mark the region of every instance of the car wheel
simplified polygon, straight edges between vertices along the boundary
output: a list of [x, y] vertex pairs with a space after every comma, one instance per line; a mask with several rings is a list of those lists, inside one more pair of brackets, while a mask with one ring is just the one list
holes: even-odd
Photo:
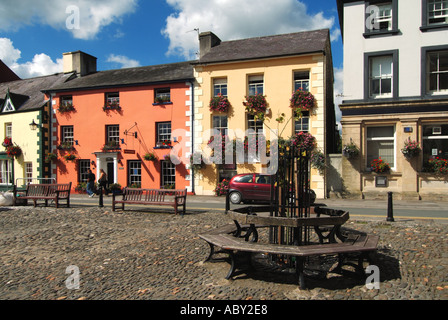
[[240, 204], [242, 200], [242, 197], [240, 193], [238, 192], [232, 192], [229, 197], [230, 198], [230, 202], [233, 204]]

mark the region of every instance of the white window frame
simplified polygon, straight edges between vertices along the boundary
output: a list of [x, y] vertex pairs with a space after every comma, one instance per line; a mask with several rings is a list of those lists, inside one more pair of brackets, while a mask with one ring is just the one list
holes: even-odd
[[[373, 56], [369, 57], [369, 96], [374, 99], [381, 98], [392, 98], [394, 91], [394, 62], [393, 55], [386, 55], [382, 56]], [[379, 76], [373, 77], [373, 64], [375, 59], [382, 59], [387, 57], [391, 59], [390, 74], [385, 73], [384, 74], [380, 64]], [[381, 93], [382, 83], [383, 80], [390, 80], [391, 86], [390, 93]], [[373, 84], [374, 80], [379, 80], [379, 90], [380, 90], [379, 94], [375, 94], [372, 92]]]
[[12, 123], [5, 123], [5, 137], [12, 138]]
[[[297, 71], [295, 72], [294, 73], [294, 91], [300, 90], [305, 92], [309, 92], [310, 86], [310, 72], [308, 71]], [[307, 75], [307, 76], [304, 75], [308, 74]]]
[[119, 125], [108, 125], [106, 126], [107, 136], [107, 143], [112, 142], [120, 143], [120, 129]]
[[227, 78], [221, 78], [217, 79], [214, 79], [213, 82], [213, 92], [215, 97], [217, 97], [219, 93], [220, 94], [225, 97], [229, 96], [228, 95], [228, 87]]
[[[448, 24], [448, 0], [428, 0], [427, 3], [427, 24], [429, 25], [433, 25]], [[445, 19], [445, 21], [439, 22], [431, 22], [431, 19]]]
[[[427, 68], [426, 66], [427, 74], [427, 91], [428, 93], [437, 95], [438, 94], [447, 94], [448, 92], [448, 88], [446, 89], [440, 89], [440, 78], [441, 74], [447, 74], [448, 76], [448, 70], [444, 71], [440, 71], [440, 53], [444, 53], [448, 55], [448, 50], [443, 50], [439, 51], [436, 51], [428, 52], [426, 57], [427, 61]], [[435, 71], [431, 72], [430, 63], [431, 65], [431, 56], [434, 56], [432, 55], [437, 55], [436, 61], [437, 63], [437, 71]], [[437, 79], [437, 89], [435, 90], [431, 90], [431, 75], [436, 75]]]
[[170, 185], [174, 184], [175, 187], [176, 183], [176, 166], [170, 161], [161, 161], [161, 185], [162, 189], [165, 185]]
[[64, 143], [71, 143], [73, 146], [74, 140], [74, 127], [72, 126], [61, 126], [61, 141]]
[[257, 94], [264, 94], [264, 76], [262, 75], [258, 75], [254, 76], [249, 76], [248, 81], [248, 88], [249, 96], [253, 96]]
[[157, 139], [156, 143], [160, 143], [166, 141], [171, 141], [172, 135], [172, 123], [170, 122], [159, 122], [156, 124], [157, 130]]
[[[133, 160], [128, 162], [128, 182], [130, 187], [133, 184], [137, 184], [142, 185], [142, 161], [138, 160]], [[136, 174], [134, 170], [138, 170]]]
[[[386, 30], [391, 31], [393, 28], [393, 8], [392, 3], [386, 3], [384, 4], [380, 4], [376, 6], [379, 8], [378, 15], [378, 17], [376, 17], [375, 22], [376, 22], [380, 25], [380, 29], [378, 30]], [[389, 27], [385, 28], [381, 28], [381, 24], [387, 22]], [[387, 15], [387, 14], [388, 9], [390, 13], [390, 15]]]
[[[366, 166], [369, 170], [371, 163], [371, 159], [369, 162], [368, 155], [369, 152], [368, 147], [368, 142], [371, 141], [393, 141], [393, 156], [394, 162], [393, 167], [391, 164], [391, 170], [394, 171], [396, 170], [397, 158], [397, 152], [396, 133], [397, 135], [396, 129], [396, 125], [371, 125], [367, 127], [366, 128]], [[393, 137], [374, 137], [372, 138], [368, 137], [368, 129], [371, 128], [377, 128], [380, 127], [393, 127], [393, 133], [394, 131]]]
[[80, 183], [84, 183], [88, 182], [88, 169], [91, 169], [91, 162], [90, 160], [82, 159], [83, 160], [79, 160], [78, 167], [79, 165], [79, 176], [78, 178]]
[[[296, 134], [300, 132], [309, 132], [310, 130], [310, 115], [309, 111], [304, 111], [302, 112], [302, 116], [299, 120], [295, 120], [294, 123], [294, 133]], [[304, 130], [303, 127], [306, 126], [309, 128], [306, 130]], [[300, 130], [297, 129], [299, 125], [300, 129]]]
[[25, 162], [25, 173], [24, 171], [25, 183], [28, 184], [29, 184], [33, 182], [33, 163], [31, 162]]
[[11, 160], [3, 159], [5, 160], [0, 160], [0, 185], [9, 185], [13, 184], [13, 182], [8, 180], [12, 177], [12, 162]]

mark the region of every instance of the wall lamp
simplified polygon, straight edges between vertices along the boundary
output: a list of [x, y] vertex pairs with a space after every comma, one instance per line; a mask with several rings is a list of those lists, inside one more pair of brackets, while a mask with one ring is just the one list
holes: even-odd
[[34, 118], [31, 124], [30, 122], [30, 126], [29, 124], [31, 130], [34, 131], [36, 131], [38, 129], [39, 125], [35, 123]]

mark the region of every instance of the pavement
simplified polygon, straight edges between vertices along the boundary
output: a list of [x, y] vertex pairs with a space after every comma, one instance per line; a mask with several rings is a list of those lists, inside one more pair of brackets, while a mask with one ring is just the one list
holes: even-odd
[[[393, 200], [392, 215], [394, 221], [411, 220], [434, 220], [435, 222], [448, 223], [448, 201], [427, 201], [405, 200]], [[316, 205], [326, 206], [333, 209], [349, 211], [351, 219], [387, 220], [388, 215], [388, 200], [367, 200], [347, 199], [333, 198], [331, 199], [316, 199]], [[187, 199], [187, 210], [193, 210], [217, 212], [225, 212], [225, 197], [193, 195], [189, 195]], [[78, 205], [97, 206], [99, 203], [99, 197], [90, 198], [86, 195], [82, 194], [73, 194], [71, 197], [71, 202]], [[111, 206], [112, 200], [112, 196], [103, 196], [103, 206]], [[241, 205], [231, 205], [231, 208], [237, 208], [257, 204], [243, 204]]]

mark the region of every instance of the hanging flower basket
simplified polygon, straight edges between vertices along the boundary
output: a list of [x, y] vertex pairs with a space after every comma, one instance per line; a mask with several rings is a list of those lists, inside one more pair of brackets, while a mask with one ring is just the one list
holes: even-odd
[[2, 142], [3, 147], [7, 148], [13, 145], [12, 140], [11, 138], [7, 137], [6, 137], [3, 142], [3, 144]]
[[317, 144], [316, 139], [314, 136], [309, 133], [305, 132], [300, 132], [290, 139], [290, 145], [295, 147], [301, 151], [301, 152], [306, 151], [311, 151], [315, 148]]
[[60, 105], [58, 108], [59, 113], [66, 113], [71, 112], [75, 110], [75, 107], [71, 104], [66, 104], [64, 105]]
[[148, 153], [144, 155], [144, 160], [148, 161], [152, 161], [153, 162], [157, 161], [157, 156], [153, 153]]
[[115, 141], [109, 141], [109, 142], [103, 145], [102, 150], [104, 152], [109, 152], [116, 151], [120, 150], [120, 146], [119, 142]]
[[65, 141], [67, 142], [62, 142], [61, 144], [57, 146], [57, 149], [62, 150], [69, 151], [74, 150], [74, 147], [72, 142]]
[[58, 157], [57, 154], [53, 153], [48, 153], [45, 158], [45, 162], [48, 163], [56, 161]]
[[[202, 155], [200, 152], [196, 152], [196, 153], [191, 155], [190, 158], [190, 169], [192, 169], [196, 172], [202, 170], [205, 166], [206, 165], [204, 161], [203, 160]], [[200, 163], [198, 163], [199, 161], [200, 159]]]
[[378, 159], [374, 159], [371, 163], [371, 170], [372, 172], [381, 173], [388, 173], [390, 170], [391, 169], [389, 164], [380, 158]]
[[265, 96], [261, 94], [256, 94], [258, 95], [250, 96], [246, 96], [246, 102], [243, 102], [243, 104], [246, 108], [246, 111], [250, 114], [255, 116], [256, 120], [264, 120], [264, 117], [266, 113], [268, 106]]
[[22, 154], [22, 150], [19, 146], [15, 145], [12, 145], [8, 147], [6, 151], [7, 155], [11, 158], [17, 158], [21, 156]]
[[354, 158], [358, 156], [360, 151], [359, 150], [355, 143], [351, 142], [350, 143], [350, 144], [344, 146], [342, 152], [345, 157], [350, 159]]
[[312, 153], [311, 158], [311, 166], [315, 169], [316, 169], [321, 173], [323, 172], [326, 166], [325, 163], [325, 155], [320, 151], [316, 151]]
[[223, 94], [218, 94], [218, 96], [214, 97], [211, 99], [209, 107], [211, 112], [218, 112], [227, 113], [229, 110], [231, 105], [227, 97], [222, 95]]
[[69, 162], [73, 162], [77, 159], [76, 155], [70, 153], [65, 155], [64, 154], [64, 158], [67, 163]]
[[304, 111], [310, 111], [314, 108], [316, 103], [314, 95], [309, 92], [305, 91], [297, 90], [292, 96], [290, 100], [290, 106], [296, 113], [300, 113], [300, 114]]
[[410, 138], [409, 139], [405, 141], [404, 146], [401, 150], [401, 151], [406, 158], [409, 159], [414, 158], [412, 157], [418, 156], [421, 150], [420, 145], [419, 143], [415, 141], [411, 141]]
[[106, 103], [103, 107], [103, 111], [115, 110], [119, 111], [121, 110], [121, 106], [117, 103]]

